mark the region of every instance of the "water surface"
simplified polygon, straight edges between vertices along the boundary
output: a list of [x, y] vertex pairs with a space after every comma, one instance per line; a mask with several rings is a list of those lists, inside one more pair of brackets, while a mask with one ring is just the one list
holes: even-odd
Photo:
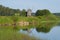
[[[59, 25], [54, 25], [54, 27], [52, 23], [52, 26], [48, 25], [50, 26], [46, 26], [46, 24], [44, 24], [45, 26], [42, 25], [41, 27], [32, 28], [28, 30], [29, 29], [25, 30], [21, 29], [20, 32], [26, 34], [27, 34], [31, 36], [33, 36], [40, 39], [41, 40], [60, 40], [60, 25], [58, 24]], [[43, 27], [42, 28], [42, 26], [43, 26]]]

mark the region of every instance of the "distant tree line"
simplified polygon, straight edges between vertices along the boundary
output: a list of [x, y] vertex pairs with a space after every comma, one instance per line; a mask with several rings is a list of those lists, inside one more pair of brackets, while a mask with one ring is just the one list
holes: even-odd
[[55, 14], [53, 15], [60, 16], [60, 13], [52, 13]]
[[[27, 13], [25, 9], [22, 10], [18, 9], [14, 9], [7, 7], [3, 7], [5, 6], [0, 5], [0, 16], [13, 16], [13, 15], [26, 16], [27, 14]], [[40, 16], [52, 14], [51, 13], [49, 10], [45, 9], [43, 10], [37, 10], [35, 14], [35, 16]]]
[[18, 15], [25, 16], [26, 14], [26, 12], [24, 8], [22, 11], [18, 9], [14, 9], [7, 7], [3, 7], [5, 6], [0, 5], [0, 16], [9, 16]]

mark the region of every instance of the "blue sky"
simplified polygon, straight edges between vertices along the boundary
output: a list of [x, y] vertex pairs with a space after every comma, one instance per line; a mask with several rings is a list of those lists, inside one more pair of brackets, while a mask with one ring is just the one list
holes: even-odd
[[26, 10], [30, 8], [30, 10], [31, 8], [33, 12], [34, 12], [39, 9], [48, 9], [52, 12], [60, 12], [60, 0], [0, 0], [0, 5], [1, 5], [12, 8], [17, 9], [22, 9], [20, 10], [25, 9], [26, 9]]

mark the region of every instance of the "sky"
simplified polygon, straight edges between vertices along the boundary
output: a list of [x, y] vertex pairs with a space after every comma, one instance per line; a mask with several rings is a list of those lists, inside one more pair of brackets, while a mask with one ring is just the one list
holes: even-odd
[[15, 9], [20, 9], [20, 10], [24, 9], [28, 10], [26, 9], [30, 9], [34, 12], [36, 12], [36, 10], [41, 9], [39, 10], [46, 9], [47, 9], [54, 13], [56, 12], [60, 12], [60, 0], [0, 0], [0, 5], [2, 5], [6, 7], [9, 7]]

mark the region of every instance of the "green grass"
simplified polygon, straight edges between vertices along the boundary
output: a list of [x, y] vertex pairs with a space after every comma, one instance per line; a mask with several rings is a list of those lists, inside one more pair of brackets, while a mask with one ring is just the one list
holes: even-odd
[[[0, 16], [0, 24], [8, 24], [12, 25], [14, 23], [19, 24], [17, 23], [21, 21], [28, 22], [30, 23], [31, 26], [32, 24], [36, 26], [37, 25], [38, 25], [42, 22], [57, 22], [58, 21], [59, 22], [58, 18], [56, 16], [52, 15], [47, 15], [49, 16], [44, 16], [32, 17], [34, 16], [28, 17], [16, 16]], [[22, 28], [24, 27], [19, 27]], [[19, 25], [18, 24], [18, 26], [19, 26]]]
[[3, 28], [0, 27], [0, 40], [37, 40], [37, 38], [28, 36], [27, 34], [23, 34], [18, 32], [19, 31], [14, 30], [11, 28], [5, 28], [1, 27]]
[[36, 21], [40, 20], [36, 17], [25, 17], [17, 16], [19, 17], [9, 16], [0, 16], [0, 23], [13, 23], [14, 20], [16, 20], [16, 22], [22, 21], [26, 21], [30, 22], [34, 20]]
[[11, 17], [7, 16], [0, 16], [0, 22], [1, 24], [6, 23], [13, 23], [13, 19], [12, 21]]
[[15, 19], [16, 22], [22, 21], [26, 21], [30, 22], [35, 21], [39, 22], [44, 21], [57, 21], [59, 19], [54, 15], [50, 15], [46, 16], [42, 16], [34, 17], [30, 16], [32, 17], [28, 17], [16, 16], [0, 16], [0, 23], [13, 23]]
[[38, 16], [38, 18], [42, 21], [58, 21], [59, 17], [58, 19], [55, 15], [46, 15], [48, 16], [44, 15], [46, 16]]
[[[45, 17], [47, 16], [43, 16], [33, 17], [26, 17], [16, 16], [18, 17], [14, 16], [0, 16], [0, 24], [5, 24], [5, 23], [9, 24], [13, 24], [15, 21], [17, 23], [21, 21], [29, 22], [31, 24], [27, 26], [23, 26], [23, 27], [18, 25], [17, 24], [15, 29], [14, 26], [15, 25], [6, 26], [2, 25], [4, 26], [0, 26], [0, 40], [38, 40], [36, 38], [28, 36], [29, 35], [18, 33], [17, 31], [19, 31], [21, 29], [29, 28], [27, 29], [38, 27], [40, 28], [43, 27], [45, 28], [47, 25], [47, 29], [52, 27], [54, 25], [53, 22], [56, 23], [54, 22], [58, 21], [58, 18], [54, 17], [56, 16], [48, 15], [50, 16]], [[46, 24], [46, 22], [47, 22], [47, 23]], [[33, 25], [33, 23], [34, 23], [34, 24]], [[51, 27], [51, 25], [52, 25], [52, 26]], [[17, 30], [17, 29], [18, 29], [19, 30]]]

